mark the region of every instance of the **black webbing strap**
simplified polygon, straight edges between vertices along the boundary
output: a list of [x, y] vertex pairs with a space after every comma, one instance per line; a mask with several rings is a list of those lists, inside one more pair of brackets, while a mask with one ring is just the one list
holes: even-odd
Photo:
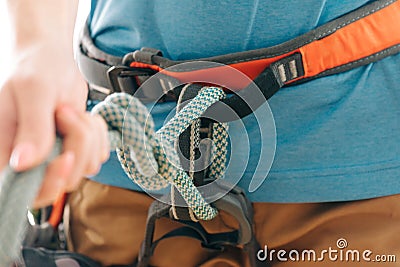
[[[76, 54], [76, 59], [82, 74], [83, 74], [91, 89], [89, 92], [89, 98], [93, 100], [103, 100], [108, 95], [114, 92], [126, 92], [132, 94], [137, 90], [139, 81], [135, 77], [141, 77], [144, 79], [154, 74], [154, 71], [146, 69], [134, 69], [124, 65], [123, 58], [117, 57], [106, 53], [97, 48], [90, 37], [90, 34], [87, 25], [83, 30], [81, 36], [81, 42], [78, 50]], [[152, 52], [159, 56], [163, 55], [159, 52], [152, 49], [144, 49], [144, 51]]]
[[[217, 102], [209, 108], [206, 111], [203, 115], [205, 117], [215, 118], [216, 121], [221, 122], [225, 122], [234, 121], [238, 119], [243, 118], [250, 114], [263, 104], [279, 90], [283, 85], [279, 80], [270, 65], [251, 84], [242, 90], [233, 93], [233, 95], [221, 101]], [[275, 63], [279, 65], [279, 62]]]
[[[179, 135], [178, 146], [178, 154], [180, 158], [181, 167], [185, 170], [192, 179], [195, 186], [201, 186], [216, 179], [207, 177], [208, 166], [211, 160], [212, 136], [212, 121], [205, 118], [201, 118], [197, 120], [182, 133]], [[180, 193], [174, 188], [171, 188], [171, 197], [172, 204], [171, 211], [172, 215], [175, 219], [190, 220], [197, 221], [196, 217], [191, 210], [186, 207], [175, 206], [175, 203], [184, 203], [183, 199], [180, 197]], [[196, 84], [188, 84], [183, 86], [180, 92], [180, 96], [177, 103], [177, 112], [180, 112], [181, 109], [200, 92], [203, 86]]]
[[167, 204], [170, 197], [169, 195], [164, 196], [161, 202], [157, 200], [153, 202], [149, 209], [144, 240], [138, 257], [137, 266], [142, 267], [148, 266], [151, 258], [158, 244], [163, 240], [175, 237], [182, 236], [193, 238], [200, 241], [202, 247], [217, 251], [223, 251], [225, 246], [243, 246], [244, 250], [248, 253], [252, 266], [256, 266], [256, 253], [258, 246], [253, 235], [253, 225], [252, 220], [253, 216], [253, 212], [251, 204], [247, 199], [242, 189], [237, 187], [233, 187], [223, 180], [216, 180], [214, 190], [225, 190], [228, 188], [232, 188], [225, 196], [215, 201], [212, 205], [220, 211], [224, 211], [236, 219], [239, 225], [239, 229], [223, 233], [208, 233], [204, 227], [198, 222], [179, 220], [175, 220], [184, 226], [176, 229], [154, 241], [154, 236], [156, 221], [161, 218], [170, 218], [170, 209], [171, 205]]
[[[200, 150], [199, 148], [202, 137], [200, 131], [207, 131], [206, 136], [207, 138], [211, 138], [211, 130], [207, 126], [211, 123], [208, 119], [206, 122], [204, 118], [200, 118], [198, 122], [197, 129], [193, 129], [190, 125], [179, 137], [179, 153], [181, 161], [180, 162], [183, 169], [189, 171], [193, 171], [193, 178], [195, 186], [200, 186], [204, 184], [204, 182], [206, 171], [207, 157], [210, 155], [202, 155], [202, 161], [198, 160], [200, 156]], [[203, 86], [196, 84], [188, 84], [183, 87], [181, 92], [177, 104], [177, 113], [192, 99], [199, 93]], [[191, 170], [190, 165], [191, 157], [191, 153], [195, 154], [194, 155], [194, 162], [192, 162], [195, 171]], [[192, 131], [196, 131], [195, 136], [190, 136], [192, 135]]]

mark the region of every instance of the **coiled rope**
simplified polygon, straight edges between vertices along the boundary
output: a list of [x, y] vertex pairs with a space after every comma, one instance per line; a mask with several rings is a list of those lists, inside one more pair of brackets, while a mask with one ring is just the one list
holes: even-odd
[[[215, 87], [204, 87], [201, 92], [166, 124], [155, 133], [154, 123], [147, 109], [139, 100], [124, 93], [119, 93], [111, 95], [93, 108], [92, 112], [101, 115], [106, 121], [109, 126], [109, 137], [112, 148], [117, 150], [117, 154], [123, 168], [127, 175], [143, 188], [151, 190], [159, 190], [171, 184], [178, 190], [189, 207], [198, 219], [205, 220], [213, 219], [217, 215], [217, 211], [206, 202], [185, 171], [180, 167], [178, 155], [175, 148], [179, 135], [204, 113], [207, 108], [224, 97], [225, 95], [222, 89]], [[216, 178], [221, 176], [224, 169], [226, 151], [226, 134], [222, 134], [220, 127], [218, 133], [214, 137], [214, 148], [221, 150], [214, 154], [213, 162], [218, 164], [211, 164], [210, 171]]]

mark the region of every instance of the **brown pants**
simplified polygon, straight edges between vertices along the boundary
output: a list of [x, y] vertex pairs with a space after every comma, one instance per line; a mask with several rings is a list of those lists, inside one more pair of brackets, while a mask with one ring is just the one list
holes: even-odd
[[[254, 203], [256, 237], [262, 249], [256, 253], [261, 262], [271, 259], [273, 267], [302, 266], [398, 266], [400, 261], [400, 194], [374, 199], [348, 202], [301, 204], [286, 204]], [[143, 239], [147, 210], [153, 199], [144, 194], [104, 185], [88, 180], [84, 180], [78, 190], [71, 195], [68, 202], [65, 221], [69, 230], [69, 245], [72, 250], [89, 256], [105, 265], [133, 263], [138, 254], [139, 247]], [[218, 255], [213, 252], [202, 249], [196, 240], [180, 237], [162, 241], [157, 248], [151, 262], [152, 266], [205, 266], [209, 267], [236, 266], [248, 266], [247, 256], [239, 249], [233, 249]], [[236, 227], [236, 223], [225, 214], [220, 214], [216, 219], [204, 225], [210, 231], [224, 231]], [[161, 220], [157, 226], [156, 237], [176, 227], [176, 223], [169, 220]]]

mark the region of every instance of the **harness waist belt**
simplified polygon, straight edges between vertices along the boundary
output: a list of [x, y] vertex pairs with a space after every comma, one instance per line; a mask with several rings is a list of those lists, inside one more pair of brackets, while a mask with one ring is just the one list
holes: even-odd
[[[107, 94], [116, 91], [126, 91], [132, 93], [136, 90], [134, 85], [126, 86], [128, 76], [135, 79], [130, 79], [130, 83], [136, 83], [136, 88], [146, 78], [158, 72], [184, 83], [195, 81], [211, 80], [216, 84], [228, 89], [236, 95], [223, 101], [234, 109], [242, 117], [248, 114], [282, 87], [320, 77], [346, 71], [381, 59], [400, 52], [400, 1], [394, 0], [378, 0], [332, 21], [296, 38], [276, 46], [243, 52], [187, 61], [174, 61], [163, 57], [160, 51], [153, 49], [145, 48], [129, 53], [122, 58], [107, 54], [96, 47], [91, 39], [87, 27], [84, 31], [79, 52], [77, 57], [79, 65], [84, 76], [92, 87]], [[250, 99], [250, 95], [254, 95], [254, 89], [249, 85], [253, 82], [257, 85], [265, 99], [263, 101]], [[189, 62], [215, 62], [219, 65], [195, 64], [180, 64]], [[244, 73], [249, 79], [237, 78], [237, 71]], [[234, 120], [228, 115], [224, 120]], [[213, 109], [218, 109], [217, 103]]]

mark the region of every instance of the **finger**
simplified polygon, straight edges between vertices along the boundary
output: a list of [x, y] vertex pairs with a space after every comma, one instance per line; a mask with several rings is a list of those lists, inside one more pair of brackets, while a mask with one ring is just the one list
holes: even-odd
[[102, 163], [108, 160], [110, 153], [110, 149], [108, 137], [107, 125], [104, 120], [99, 115], [95, 115], [87, 114], [91, 124], [92, 136], [95, 137], [92, 141], [93, 145], [91, 146], [99, 148], [95, 151], [97, 152], [92, 153], [92, 159], [89, 163], [87, 171], [87, 175], [94, 175], [98, 173], [100, 169]]
[[75, 158], [73, 152], [64, 152], [59, 156], [52, 161], [48, 166], [46, 170], [46, 174], [40, 190], [36, 199], [33, 206], [37, 208], [49, 205], [61, 194], [65, 191], [67, 180], [71, 173], [74, 165]]
[[85, 113], [82, 119], [87, 123], [84, 124], [88, 125], [87, 133], [90, 137], [90, 142], [88, 145], [91, 152], [86, 162], [85, 171], [85, 175], [91, 176], [97, 174], [100, 168], [102, 148], [101, 140], [100, 127], [99, 123], [98, 118], [93, 116], [88, 113]]
[[[30, 89], [29, 87], [24, 90], [14, 90], [15, 94], [20, 94], [14, 98], [18, 101], [15, 103], [18, 111], [17, 116], [18, 126], [17, 126], [13, 149], [10, 161], [10, 165], [17, 171], [22, 171], [37, 165], [45, 160], [50, 151], [55, 139], [54, 114], [54, 108], [51, 104], [48, 94], [40, 94], [40, 90], [33, 90], [33, 87], [38, 87], [39, 85], [32, 84]], [[23, 86], [23, 84], [13, 84], [13, 86]], [[38, 98], [36, 94], [41, 95]]]
[[97, 115], [92, 115], [96, 118], [98, 126], [99, 127], [98, 132], [100, 135], [101, 153], [100, 157], [100, 161], [103, 163], [109, 159], [110, 153], [110, 146], [108, 134], [108, 129], [107, 125], [105, 121], [101, 116]]
[[62, 106], [56, 110], [56, 121], [58, 132], [63, 138], [63, 147], [64, 151], [71, 151], [75, 156], [75, 162], [74, 167], [69, 177], [67, 186], [68, 190], [73, 190], [78, 185], [80, 180], [88, 171], [90, 162], [93, 160], [92, 155], [98, 154], [99, 147], [94, 145], [98, 142], [96, 134], [91, 134], [94, 130], [90, 120], [85, 113], [80, 113], [67, 106]]
[[12, 145], [13, 145], [16, 127], [16, 119], [15, 112], [13, 112], [12, 104], [12, 100], [10, 95], [5, 88], [0, 90], [0, 118], [2, 118], [0, 121], [0, 170], [2, 170], [9, 162], [12, 150]]

